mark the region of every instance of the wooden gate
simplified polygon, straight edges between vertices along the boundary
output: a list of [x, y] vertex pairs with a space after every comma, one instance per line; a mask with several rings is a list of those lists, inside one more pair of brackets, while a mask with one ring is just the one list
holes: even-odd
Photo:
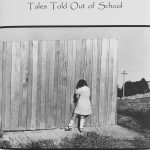
[[64, 127], [68, 122], [70, 118], [72, 110], [71, 103], [76, 85], [79, 79], [85, 79], [90, 87], [91, 91], [92, 114], [86, 122], [85, 126], [90, 126], [111, 124], [115, 124], [116, 120], [116, 100], [117, 88], [116, 84], [117, 78], [117, 40], [113, 39], [87, 39], [83, 40], [68, 40], [46, 41], [17, 41], [9, 42], [11, 41], [0, 42], [0, 126], [3, 131], [18, 130], [25, 130], [48, 129]]

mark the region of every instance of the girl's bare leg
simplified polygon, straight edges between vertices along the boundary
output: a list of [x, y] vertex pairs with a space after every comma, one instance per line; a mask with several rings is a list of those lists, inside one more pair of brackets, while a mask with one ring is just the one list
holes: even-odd
[[80, 129], [83, 129], [84, 124], [85, 120], [85, 116], [81, 115], [80, 118]]
[[67, 125], [72, 127], [74, 123], [76, 118], [77, 118], [77, 114], [75, 113], [73, 113], [69, 123], [69, 124]]

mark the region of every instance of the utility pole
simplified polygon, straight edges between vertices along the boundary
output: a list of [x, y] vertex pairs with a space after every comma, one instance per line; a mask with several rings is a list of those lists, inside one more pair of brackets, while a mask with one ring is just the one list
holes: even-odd
[[126, 71], [124, 71], [121, 73], [123, 76], [123, 97], [124, 99], [125, 88], [124, 84], [125, 86], [124, 80], [125, 82], [125, 75], [127, 75]]

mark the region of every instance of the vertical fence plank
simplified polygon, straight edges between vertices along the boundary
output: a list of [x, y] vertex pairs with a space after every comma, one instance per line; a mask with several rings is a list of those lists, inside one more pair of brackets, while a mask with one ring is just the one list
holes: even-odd
[[6, 80], [6, 69], [7, 71], [6, 66], [7, 52], [6, 54], [7, 50], [6, 52], [7, 47], [6, 49], [7, 45], [7, 44], [8, 43], [4, 42], [3, 52], [2, 61], [2, 66], [3, 64], [2, 69], [2, 110], [1, 111], [2, 115], [1, 113], [2, 117], [2, 130], [5, 130], [5, 103], [7, 96], [6, 98], [7, 95], [6, 83], [7, 85]]
[[42, 80], [41, 82], [42, 78], [42, 43], [41, 45], [42, 41], [39, 41], [38, 44], [38, 56], [37, 71], [37, 96], [36, 111], [36, 129], [40, 129], [41, 114], [41, 88]]
[[20, 92], [19, 109], [19, 129], [22, 130], [26, 130], [27, 114], [27, 93], [28, 95], [27, 91], [29, 74], [28, 69], [29, 52], [29, 42], [25, 41], [26, 42], [21, 42], [21, 48], [20, 50], [21, 54], [20, 58], [21, 56], [20, 72]]
[[46, 100], [46, 41], [42, 41], [41, 45], [42, 43], [42, 73], [41, 88], [41, 112], [40, 125], [40, 129], [45, 129], [45, 125], [46, 119], [45, 117], [46, 113], [45, 115], [46, 111], [45, 112], [46, 104], [45, 106], [46, 102], [45, 104]]
[[97, 99], [96, 98], [97, 92], [96, 94], [97, 88], [96, 84], [97, 86], [97, 66], [98, 50], [98, 40], [96, 39], [93, 40], [93, 46], [92, 44], [93, 48], [92, 47], [93, 51], [93, 55], [92, 55], [93, 57], [92, 62], [93, 60], [92, 65], [93, 65], [92, 68], [92, 86], [91, 97], [92, 95], [91, 99], [92, 107], [92, 112], [91, 125], [93, 126], [97, 125], [96, 126], [98, 125], [98, 120], [95, 118], [98, 118], [97, 114], [98, 115], [97, 111], [98, 112], [97, 108], [98, 110], [98, 108], [96, 104]]
[[[85, 55], [86, 53], [85, 66], [85, 78], [91, 91], [92, 91], [92, 51], [93, 51], [92, 47], [93, 49], [92, 44], [92, 40], [88, 39], [86, 41], [86, 50]], [[91, 117], [90, 115], [87, 119], [87, 126], [90, 126], [91, 124]], [[90, 99], [91, 101], [91, 97], [90, 95]]]
[[101, 122], [103, 116], [102, 111], [103, 110], [101, 106], [102, 102], [100, 95], [102, 91], [101, 90], [100, 88], [101, 84], [101, 65], [102, 59], [101, 61], [102, 53], [102, 39], [98, 39], [97, 42], [97, 46], [98, 50], [97, 55], [97, 78], [96, 93], [96, 109], [98, 113], [96, 113], [96, 122], [99, 126], [100, 125], [102, 124], [102, 120]]
[[79, 68], [83, 68], [81, 66], [81, 61], [84, 57], [82, 56], [85, 56], [81, 54], [83, 54], [82, 45], [82, 40], [77, 40], [77, 43], [76, 48], [77, 46], [76, 53], [76, 64], [75, 75], [76, 73], [75, 79], [75, 83], [76, 85], [78, 81], [83, 77], [82, 74], [83, 70]]
[[56, 41], [55, 44], [55, 67], [54, 72], [55, 70], [54, 75], [54, 104], [53, 102], [54, 106], [53, 104], [54, 108], [53, 106], [53, 112], [54, 126], [57, 127], [57, 103], [59, 102], [58, 99], [58, 86], [59, 82], [58, 84], [59, 72], [59, 53], [60, 45], [60, 41]]
[[[103, 110], [103, 124], [106, 125], [107, 123], [107, 117], [108, 107], [107, 109], [108, 99], [107, 95], [108, 93], [108, 64], [109, 48], [109, 40], [107, 39], [103, 39], [102, 44], [102, 54], [101, 69], [102, 73], [101, 75], [103, 79], [103, 80], [100, 81], [100, 84], [103, 85], [104, 90], [103, 88], [103, 90], [104, 94], [103, 92], [103, 97], [101, 97], [102, 106], [100, 109], [102, 108]], [[100, 91], [102, 92], [101, 89]]]
[[76, 53], [76, 40], [68, 40], [68, 56], [67, 54], [68, 60], [67, 75], [67, 83], [66, 92], [67, 90], [66, 94], [66, 98], [65, 113], [65, 123], [66, 125], [69, 121], [72, 113], [73, 108], [71, 107], [74, 106], [73, 101], [73, 95], [75, 91], [75, 69]]
[[2, 81], [3, 81], [2, 78], [2, 74], [3, 72], [2, 67], [2, 63], [3, 49], [3, 42], [0, 42], [0, 131], [2, 128], [2, 86], [3, 88]]
[[13, 42], [12, 45], [12, 66], [11, 83], [11, 130], [17, 130], [18, 128], [18, 119], [19, 107], [20, 91], [20, 42]]
[[97, 92], [101, 93], [100, 94], [100, 96], [98, 93], [99, 97], [99, 112], [98, 110], [99, 114], [99, 120], [98, 118], [99, 122], [99, 125], [103, 125], [104, 111], [103, 113], [105, 98], [104, 99], [105, 87], [105, 63], [106, 59], [105, 61], [106, 57], [105, 59], [106, 55], [105, 57], [106, 53], [104, 48], [105, 46], [103, 44], [103, 40], [101, 40], [99, 44], [99, 47], [101, 47], [101, 55], [97, 57], [101, 58], [100, 59], [100, 62], [98, 70], [99, 72], [99, 76], [98, 74], [99, 78], [99, 84], [98, 88], [99, 88]]
[[113, 89], [112, 104], [112, 111], [110, 115], [111, 115], [111, 124], [117, 124], [117, 104], [116, 106], [117, 102], [117, 75], [118, 65], [117, 67], [118, 63], [118, 55], [117, 57], [118, 53], [118, 49], [117, 44], [118, 44], [116, 39], [112, 39], [110, 45], [111, 45], [111, 49], [114, 53], [114, 55], [113, 60], [114, 58], [113, 65], [113, 87], [112, 91]]
[[33, 73], [33, 53], [32, 55], [33, 51], [33, 43], [31, 40], [29, 43], [29, 60], [28, 64], [29, 68], [28, 85], [27, 94], [28, 92], [27, 99], [27, 130], [31, 130], [31, 122], [32, 108], [32, 87]]
[[65, 127], [65, 111], [66, 107], [65, 109], [66, 98], [66, 94], [67, 90], [66, 92], [67, 82], [67, 64], [68, 66], [67, 62], [67, 58], [68, 44], [67, 40], [65, 40], [63, 45], [63, 50], [62, 48], [63, 52], [62, 65], [62, 92], [61, 99], [62, 97], [61, 102], [61, 128]]
[[48, 95], [48, 104], [46, 104], [47, 120], [47, 127], [50, 128], [51, 128], [55, 127], [54, 122], [54, 113], [53, 115], [55, 107], [54, 106], [54, 92], [53, 94], [54, 88], [54, 77], [55, 61], [55, 41], [50, 41], [49, 43], [48, 41], [47, 58], [47, 67], [50, 69], [46, 70], [49, 72], [47, 72], [48, 84], [49, 90], [47, 91]]
[[109, 68], [108, 73], [108, 81], [109, 79], [108, 84], [109, 82], [108, 87], [108, 96], [107, 100], [108, 98], [108, 102], [107, 109], [108, 107], [107, 116], [107, 124], [111, 124], [111, 116], [112, 112], [111, 114], [112, 110], [112, 103], [113, 89], [113, 68], [114, 70], [113, 66], [114, 56], [114, 52], [112, 48], [112, 43], [113, 45], [112, 40], [110, 40], [109, 49], [110, 49], [109, 52], [110, 50], [109, 55], [109, 65], [108, 70]]
[[37, 68], [38, 52], [38, 41], [33, 41], [33, 54], [32, 52], [33, 56], [33, 71], [32, 86], [32, 107], [31, 122], [31, 129], [34, 130], [36, 129], [36, 108], [37, 92]]
[[61, 108], [62, 110], [61, 106], [63, 97], [62, 96], [63, 84], [62, 86], [63, 71], [63, 57], [64, 45], [64, 41], [61, 40], [60, 42], [59, 49], [59, 59], [58, 63], [59, 61], [58, 66], [59, 70], [58, 71], [58, 89], [57, 93], [58, 91], [57, 95], [58, 93], [57, 108], [57, 127], [60, 127], [61, 125]]
[[5, 57], [4, 55], [5, 58], [4, 63], [5, 66], [3, 66], [3, 81], [5, 85], [5, 89], [3, 89], [3, 93], [5, 96], [4, 100], [5, 102], [4, 108], [5, 110], [5, 124], [4, 122], [5, 126], [4, 129], [6, 130], [10, 130], [10, 113], [11, 99], [10, 94], [11, 96], [11, 89], [10, 91], [11, 87], [11, 54], [12, 56], [11, 51], [12, 46], [11, 42], [5, 42], [4, 53]]

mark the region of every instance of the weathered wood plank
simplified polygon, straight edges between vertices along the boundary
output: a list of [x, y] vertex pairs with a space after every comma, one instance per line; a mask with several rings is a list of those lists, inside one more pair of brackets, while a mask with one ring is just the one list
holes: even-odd
[[71, 107], [74, 107], [73, 100], [73, 95], [75, 91], [75, 69], [76, 53], [76, 40], [68, 40], [68, 59], [67, 74], [67, 78], [66, 97], [65, 112], [65, 123], [66, 125], [69, 121], [71, 117], [73, 108]]
[[[82, 76], [83, 72], [81, 65], [82, 66], [81, 64], [81, 59], [82, 61], [84, 57], [83, 57], [82, 53], [83, 55], [82, 44], [82, 40], [77, 40], [76, 49], [76, 62], [75, 77], [75, 84], [77, 84], [80, 79], [83, 78], [83, 74]], [[82, 56], [83, 58], [81, 58]]]
[[62, 65], [62, 92], [61, 99], [62, 97], [61, 102], [61, 128], [64, 128], [65, 126], [65, 108], [66, 98], [66, 94], [67, 90], [66, 92], [67, 82], [67, 64], [68, 66], [67, 61], [68, 58], [67, 57], [68, 47], [68, 43], [66, 39], [65, 41], [63, 41], [64, 43], [62, 47], [63, 52]]
[[12, 46], [11, 42], [5, 42], [6, 45], [4, 47], [4, 53], [5, 57], [4, 55], [5, 58], [4, 62], [5, 66], [3, 66], [3, 81], [5, 84], [5, 89], [3, 89], [3, 93], [5, 96], [5, 100], [4, 98], [5, 103], [4, 108], [5, 106], [5, 123], [4, 123], [5, 125], [4, 130], [5, 130], [9, 131], [10, 129], [10, 119], [11, 111], [10, 113], [11, 108], [10, 110], [11, 103], [11, 99], [10, 94], [11, 96], [11, 89], [10, 91], [11, 87], [11, 59], [12, 53], [11, 55], [12, 51], [11, 50]]
[[7, 97], [5, 96], [7, 96], [6, 85], [6, 65], [7, 53], [5, 52], [8, 52], [4, 50], [7, 49], [6, 46], [7, 48], [7, 44], [8, 43], [4, 42], [3, 50], [4, 49], [3, 51], [2, 62], [3, 67], [2, 65], [2, 104], [1, 102], [2, 106], [1, 114], [2, 116], [2, 130], [5, 130], [5, 102]]
[[98, 99], [96, 98], [97, 96], [96, 97], [97, 93], [97, 68], [98, 60], [97, 62], [98, 56], [98, 40], [96, 39], [93, 40], [93, 46], [92, 44], [93, 48], [92, 47], [93, 51], [93, 55], [92, 55], [93, 57], [92, 62], [93, 60], [92, 65], [93, 65], [92, 68], [92, 89], [91, 94], [92, 98], [91, 96], [92, 101], [91, 99], [92, 107], [92, 114], [91, 125], [93, 126], [97, 125], [95, 126], [98, 126], [98, 122], [97, 117], [98, 119], [98, 112], [97, 114], [98, 110], [97, 103]]
[[13, 42], [12, 45], [12, 66], [11, 83], [11, 130], [18, 130], [18, 118], [19, 108], [20, 92], [20, 42]]
[[102, 86], [102, 83], [104, 88], [103, 90], [104, 94], [103, 92], [103, 98], [101, 99], [102, 101], [102, 106], [104, 107], [100, 107], [103, 109], [103, 124], [106, 125], [107, 123], [107, 119], [108, 107], [107, 109], [108, 101], [108, 96], [107, 98], [108, 90], [108, 64], [109, 48], [109, 40], [107, 39], [103, 39], [102, 44], [102, 56], [101, 67], [101, 71], [104, 73], [100, 75], [102, 76], [100, 77], [103, 77], [103, 81], [102, 79], [100, 83]]
[[45, 115], [46, 111], [45, 109], [46, 107], [46, 49], [47, 51], [46, 47], [47, 45], [46, 41], [42, 41], [42, 73], [41, 88], [41, 112], [40, 125], [40, 129], [45, 129], [46, 117], [45, 119], [46, 115], [46, 113]]
[[54, 87], [54, 77], [55, 61], [55, 41], [50, 41], [48, 42], [47, 57], [47, 76], [48, 82], [47, 80], [48, 86], [47, 94], [45, 94], [49, 97], [47, 98], [46, 111], [47, 125], [47, 129], [48, 127], [49, 129], [55, 127], [54, 123], [53, 112], [55, 108], [54, 107], [54, 97], [53, 93]]
[[21, 42], [21, 50], [20, 48], [21, 56], [20, 73], [20, 92], [19, 109], [19, 129], [22, 130], [26, 130], [27, 124], [26, 125], [27, 121], [27, 99], [28, 93], [27, 89], [28, 85], [28, 78], [29, 74], [28, 69], [29, 51], [29, 42], [25, 41], [23, 42]]
[[32, 52], [33, 56], [33, 71], [32, 86], [32, 107], [31, 122], [31, 129], [34, 130], [36, 129], [36, 109], [37, 93], [37, 68], [38, 52], [38, 41], [33, 41], [33, 54]]
[[42, 82], [41, 84], [42, 80], [41, 82], [42, 74], [42, 43], [41, 45], [42, 41], [39, 41], [38, 44], [38, 62], [37, 66], [38, 64], [37, 69], [37, 96], [36, 111], [36, 129], [40, 129], [41, 114], [41, 86]]
[[3, 72], [2, 68], [2, 64], [3, 60], [2, 62], [3, 57], [2, 59], [3, 55], [3, 42], [0, 42], [0, 131], [2, 128], [2, 86], [3, 88], [2, 80], [3, 82], [2, 77], [2, 72], [3, 74], [2, 70]]
[[116, 106], [117, 102], [117, 78], [118, 62], [118, 50], [117, 41], [116, 39], [112, 39], [111, 42], [111, 49], [114, 53], [114, 57], [113, 60], [114, 58], [113, 65], [113, 89], [112, 104], [112, 111], [110, 115], [111, 115], [111, 124], [117, 124], [117, 104]]
[[61, 115], [62, 109], [61, 111], [62, 107], [61, 109], [62, 103], [63, 96], [62, 98], [63, 92], [63, 85], [62, 81], [63, 77], [63, 57], [64, 45], [64, 41], [62, 40], [60, 41], [59, 50], [59, 60], [58, 69], [59, 67], [58, 74], [58, 93], [57, 108], [57, 127], [59, 127], [60, 129], [62, 119], [61, 121]]
[[99, 117], [98, 119], [99, 125], [103, 125], [103, 120], [104, 116], [103, 109], [105, 100], [104, 97], [105, 79], [105, 62], [104, 64], [105, 60], [105, 52], [103, 48], [103, 40], [101, 40], [103, 39], [99, 40], [98, 44], [98, 48], [100, 52], [99, 51], [98, 59], [99, 61], [98, 72], [97, 76], [98, 74], [98, 81], [97, 86], [98, 84], [97, 90], [97, 94], [99, 97], [98, 96], [99, 101], [98, 106], [99, 107], [98, 110], [98, 117]]
[[59, 81], [58, 83], [59, 75], [59, 53], [60, 49], [59, 51], [60, 47], [60, 41], [56, 41], [55, 44], [55, 66], [54, 73], [55, 71], [54, 76], [54, 101], [53, 105], [54, 103], [53, 108], [53, 112], [54, 126], [57, 127], [58, 126], [57, 121], [58, 117], [57, 119], [57, 112], [58, 114], [57, 109], [57, 104], [59, 100], [58, 101], [58, 96], [59, 88], [58, 90]]
[[108, 98], [108, 103], [107, 108], [108, 106], [107, 117], [107, 124], [111, 124], [111, 120], [112, 108], [112, 103], [113, 89], [113, 66], [114, 56], [114, 52], [112, 48], [112, 44], [113, 44], [111, 40], [110, 41], [109, 50], [110, 48], [109, 52], [110, 50], [109, 55], [109, 60], [108, 64], [109, 62], [108, 73], [108, 81], [109, 79], [108, 84], [109, 82], [108, 87], [108, 97], [107, 100]]
[[32, 108], [32, 87], [33, 73], [33, 43], [31, 40], [29, 43], [29, 61], [28, 63], [29, 65], [28, 64], [29, 68], [28, 85], [28, 89], [27, 92], [28, 90], [27, 103], [27, 130], [31, 130], [31, 122]]

